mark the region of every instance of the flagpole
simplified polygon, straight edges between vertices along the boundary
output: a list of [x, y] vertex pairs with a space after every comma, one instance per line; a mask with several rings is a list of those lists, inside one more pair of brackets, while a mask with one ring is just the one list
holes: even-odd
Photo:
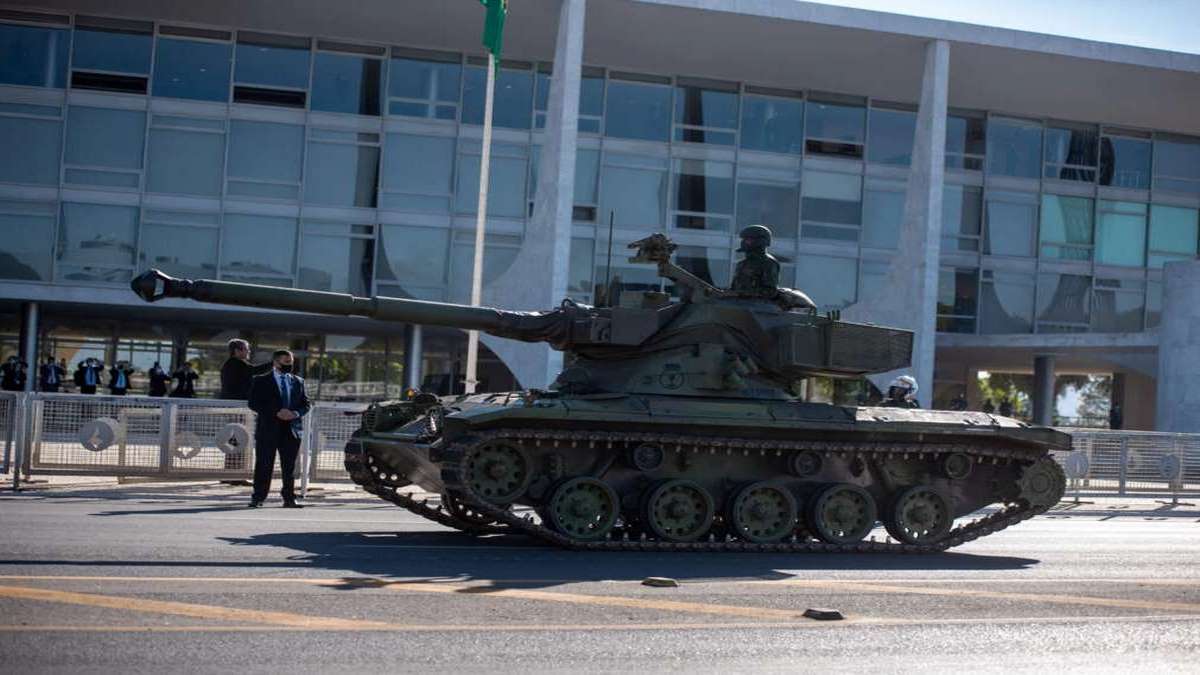
[[[481, 304], [485, 233], [490, 164], [495, 77], [497, 63], [495, 55], [489, 51], [488, 57], [483, 133], [480, 163], [480, 178], [478, 196], [471, 292], [471, 306], [477, 306]], [[465, 393], [470, 394], [475, 393], [477, 385], [479, 334], [478, 330], [470, 330], [468, 336]]]

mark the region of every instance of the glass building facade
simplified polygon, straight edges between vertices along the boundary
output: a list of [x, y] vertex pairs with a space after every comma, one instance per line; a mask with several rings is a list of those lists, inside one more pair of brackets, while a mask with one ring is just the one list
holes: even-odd
[[[469, 297], [485, 76], [483, 61], [468, 55], [222, 28], [201, 28], [83, 16], [41, 20], [11, 14], [0, 22], [0, 163], [0, 279], [120, 287], [139, 269], [321, 290], [463, 302]], [[828, 92], [770, 89], [745, 83], [623, 72], [596, 65], [583, 69], [568, 292], [582, 301], [615, 276], [632, 287], [660, 284], [650, 269], [625, 262], [624, 245], [655, 230], [671, 233], [681, 266], [718, 285], [730, 282], [738, 229], [759, 222], [772, 228], [786, 283], [803, 289], [824, 309], [844, 308], [869, 295], [896, 259], [915, 124], [914, 105]], [[1158, 323], [1164, 262], [1197, 257], [1200, 199], [1200, 140], [1147, 130], [951, 110], [948, 121], [937, 330], [956, 333], [1137, 332]], [[552, 64], [504, 61], [498, 73], [484, 283], [497, 279], [515, 258], [532, 210]], [[608, 261], [610, 221], [618, 254]]]

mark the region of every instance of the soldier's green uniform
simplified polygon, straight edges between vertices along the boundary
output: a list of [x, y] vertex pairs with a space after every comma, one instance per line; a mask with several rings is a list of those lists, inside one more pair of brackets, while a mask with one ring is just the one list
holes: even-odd
[[771, 242], [771, 231], [763, 225], [753, 225], [742, 230], [740, 234], [742, 242], [738, 252], [745, 253], [745, 257], [737, 263], [731, 289], [737, 292], [760, 294], [769, 296], [775, 294], [779, 288], [780, 262], [766, 251]]

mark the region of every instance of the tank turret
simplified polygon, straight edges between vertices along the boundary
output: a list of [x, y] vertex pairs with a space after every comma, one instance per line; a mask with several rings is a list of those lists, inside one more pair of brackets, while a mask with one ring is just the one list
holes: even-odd
[[189, 298], [204, 302], [373, 318], [378, 320], [473, 329], [504, 338], [547, 344], [568, 353], [567, 365], [553, 387], [576, 393], [634, 393], [770, 399], [790, 399], [799, 380], [813, 376], [852, 378], [904, 368], [910, 364], [912, 337], [911, 331], [840, 321], [835, 313], [820, 315], [809, 298], [800, 291], [770, 286], [728, 290], [716, 288], [674, 264], [670, 258], [676, 246], [660, 233], [631, 244], [636, 251], [630, 262], [655, 266], [659, 275], [673, 284], [681, 298], [675, 301], [661, 291], [612, 292], [606, 306], [590, 306], [566, 300], [555, 310], [526, 312], [388, 297], [357, 297], [347, 294], [269, 287], [223, 281], [174, 279], [154, 269], [141, 274], [131, 284], [140, 298], [152, 302], [165, 297]]

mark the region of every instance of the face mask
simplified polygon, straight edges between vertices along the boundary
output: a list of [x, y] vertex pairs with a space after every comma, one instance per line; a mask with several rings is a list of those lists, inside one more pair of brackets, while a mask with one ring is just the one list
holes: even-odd
[[286, 374], [291, 372], [293, 368], [292, 364], [278, 364], [277, 367], [279, 371]]

